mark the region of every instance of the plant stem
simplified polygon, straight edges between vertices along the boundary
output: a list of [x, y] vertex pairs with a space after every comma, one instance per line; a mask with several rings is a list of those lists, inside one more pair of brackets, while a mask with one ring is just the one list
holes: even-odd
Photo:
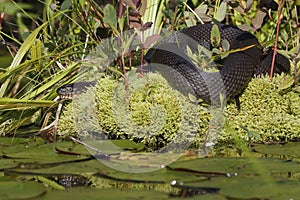
[[273, 49], [274, 51], [272, 61], [270, 73], [270, 81], [272, 81], [274, 67], [277, 51], [277, 46], [279, 33], [281, 20], [282, 19], [281, 17], [281, 13], [283, 2], [283, 0], [280, 0], [278, 10], [278, 18], [276, 30], [276, 36], [274, 44], [274, 49]]

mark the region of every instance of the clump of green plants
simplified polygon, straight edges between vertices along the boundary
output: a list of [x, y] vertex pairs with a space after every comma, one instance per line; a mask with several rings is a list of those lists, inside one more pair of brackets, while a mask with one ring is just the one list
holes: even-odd
[[[59, 122], [59, 134], [65, 136], [69, 135], [83, 137], [88, 133], [104, 133], [110, 138], [115, 138], [130, 139], [137, 142], [143, 142], [151, 151], [165, 146], [170, 143], [177, 144], [172, 147], [181, 148], [181, 145], [187, 145], [194, 141], [199, 130], [199, 107], [184, 96], [170, 87], [166, 81], [159, 75], [150, 73], [140, 77], [136, 74], [130, 75], [128, 91], [124, 90], [124, 82], [104, 78], [100, 79], [96, 87], [92, 88], [65, 107]], [[205, 117], [201, 121], [201, 128], [207, 129], [209, 121], [209, 116], [208, 111], [201, 111]]]
[[[158, 74], [147, 74], [142, 78], [138, 78], [137, 75], [131, 76], [130, 81], [129, 92], [125, 93], [123, 81], [119, 82], [106, 78], [100, 79], [98, 85], [93, 90], [89, 90], [83, 95], [66, 106], [59, 123], [59, 134], [63, 136], [73, 135], [79, 137], [84, 136], [85, 132], [94, 133], [99, 132], [104, 133], [111, 138], [117, 138], [130, 139], [136, 142], [143, 142], [149, 150], [155, 150], [163, 147], [172, 142], [176, 144], [192, 144], [192, 147], [199, 147], [204, 141], [207, 133], [211, 134], [215, 134], [216, 139], [214, 142], [234, 142], [235, 138], [239, 138], [247, 141], [249, 140], [257, 142], [282, 141], [291, 141], [300, 139], [300, 123], [299, 119], [300, 111], [300, 100], [299, 94], [292, 90], [288, 91], [279, 91], [278, 88], [287, 77], [283, 75], [278, 75], [274, 77], [273, 82], [270, 82], [269, 77], [265, 76], [253, 79], [240, 98], [242, 105], [240, 112], [237, 110], [236, 106], [233, 102], [227, 105], [224, 111], [226, 124], [219, 133], [212, 132], [211, 112], [208, 108], [202, 105], [193, 104], [189, 99], [171, 88], [165, 80]], [[94, 99], [88, 103], [87, 99]]]
[[[241, 111], [236, 110], [234, 103], [227, 106], [226, 116], [227, 120], [232, 130], [240, 137], [246, 140], [250, 140], [258, 142], [281, 141], [292, 141], [300, 139], [300, 97], [298, 93], [292, 89], [280, 91], [280, 87], [288, 77], [282, 74], [283, 75], [276, 75], [271, 83], [269, 76], [263, 76], [258, 78], [254, 78], [249, 84], [240, 98], [241, 104]], [[228, 135], [232, 133], [224, 133]]]

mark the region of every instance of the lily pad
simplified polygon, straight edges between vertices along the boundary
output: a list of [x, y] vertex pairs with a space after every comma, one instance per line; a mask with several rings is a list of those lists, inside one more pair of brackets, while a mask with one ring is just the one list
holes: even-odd
[[257, 152], [264, 155], [268, 155], [268, 157], [279, 157], [296, 158], [300, 158], [300, 147], [299, 143], [295, 142], [288, 142], [290, 143], [283, 144], [271, 145], [255, 144], [253, 147]]
[[9, 199], [7, 200], [14, 199], [21, 199], [19, 200], [26, 199], [31, 199], [36, 198], [46, 193], [46, 187], [39, 183], [35, 182], [15, 182], [11, 181], [7, 182], [1, 182], [0, 180], [0, 193], [1, 199]]
[[123, 199], [138, 199], [145, 200], [150, 199], [148, 200], [156, 199], [160, 200], [164, 199], [168, 199], [168, 194], [166, 193], [154, 191], [145, 191], [131, 190], [109, 189], [94, 189], [78, 188], [74, 188], [76, 189], [72, 189], [69, 191], [52, 191], [48, 193], [43, 198], [39, 198], [42, 200], [65, 199], [80, 200], [84, 199], [95, 200], [102, 199], [100, 200], [120, 199], [120, 197]]

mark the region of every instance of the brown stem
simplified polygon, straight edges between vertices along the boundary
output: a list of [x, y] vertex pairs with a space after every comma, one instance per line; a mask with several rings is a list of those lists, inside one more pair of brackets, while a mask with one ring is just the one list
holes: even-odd
[[144, 32], [142, 29], [141, 34], [141, 40], [142, 46], [141, 61], [141, 65], [140, 69], [139, 76], [142, 77], [143, 68], [144, 60], [144, 55], [145, 51], [144, 46], [145, 41], [144, 40]]
[[295, 15], [296, 23], [297, 27], [299, 27], [300, 23], [299, 23], [297, 9], [297, 5], [294, 6], [295, 10]]
[[122, 19], [123, 11], [123, 5], [122, 0], [119, 0], [119, 5], [118, 18], [121, 19]]
[[[126, 98], [128, 101], [129, 99], [129, 85], [128, 78], [126, 74], [126, 70], [124, 58], [124, 49], [123, 49], [121, 57], [121, 64], [123, 71], [124, 80], [125, 84]], [[119, 0], [119, 6], [118, 15], [118, 19], [122, 19], [123, 15], [123, 7], [124, 9], [123, 5], [122, 0]], [[123, 42], [122, 37], [122, 31], [119, 25], [118, 30], [119, 28], [119, 32], [121, 35], [119, 37], [120, 41], [119, 39], [120, 45]]]
[[278, 18], [276, 30], [276, 36], [274, 44], [274, 47], [273, 52], [274, 50], [272, 61], [270, 73], [270, 81], [272, 81], [273, 73], [275, 62], [277, 51], [277, 46], [279, 34], [281, 19], [282, 19], [281, 17], [281, 13], [283, 2], [283, 0], [280, 0], [278, 10]]
[[128, 101], [128, 105], [129, 103], [129, 83], [128, 78], [126, 74], [126, 70], [124, 58], [124, 55], [122, 55], [121, 61], [122, 59], [123, 72], [125, 87], [126, 94], [126, 98]]

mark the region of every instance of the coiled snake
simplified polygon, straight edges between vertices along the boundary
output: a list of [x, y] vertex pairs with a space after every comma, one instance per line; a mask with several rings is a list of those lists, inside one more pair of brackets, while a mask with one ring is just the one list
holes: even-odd
[[[263, 59], [263, 54], [256, 37], [250, 33], [242, 31], [236, 27], [222, 24], [218, 25], [221, 41], [227, 40], [230, 45], [229, 54], [225, 59], [217, 61], [217, 65], [221, 64], [218, 72], [210, 72], [202, 70], [195, 65], [187, 55], [187, 46], [193, 52], [197, 52], [199, 44], [209, 50], [213, 49], [211, 37], [212, 24], [204, 24], [187, 28], [168, 37], [152, 48], [149, 51], [145, 57], [149, 64], [149, 68], [162, 74], [170, 83], [170, 84], [183, 93], [190, 93], [208, 103], [218, 102], [221, 93], [227, 99], [234, 97], [240, 93], [247, 85], [253, 76], [269, 72], [272, 58], [272, 52]], [[96, 84], [96, 82], [80, 82], [75, 85], [71, 84], [65, 85], [59, 88], [57, 92], [62, 98], [71, 97], [76, 93], [82, 92], [85, 88]], [[277, 73], [289, 71], [289, 61], [281, 55], [277, 54], [275, 70]]]

